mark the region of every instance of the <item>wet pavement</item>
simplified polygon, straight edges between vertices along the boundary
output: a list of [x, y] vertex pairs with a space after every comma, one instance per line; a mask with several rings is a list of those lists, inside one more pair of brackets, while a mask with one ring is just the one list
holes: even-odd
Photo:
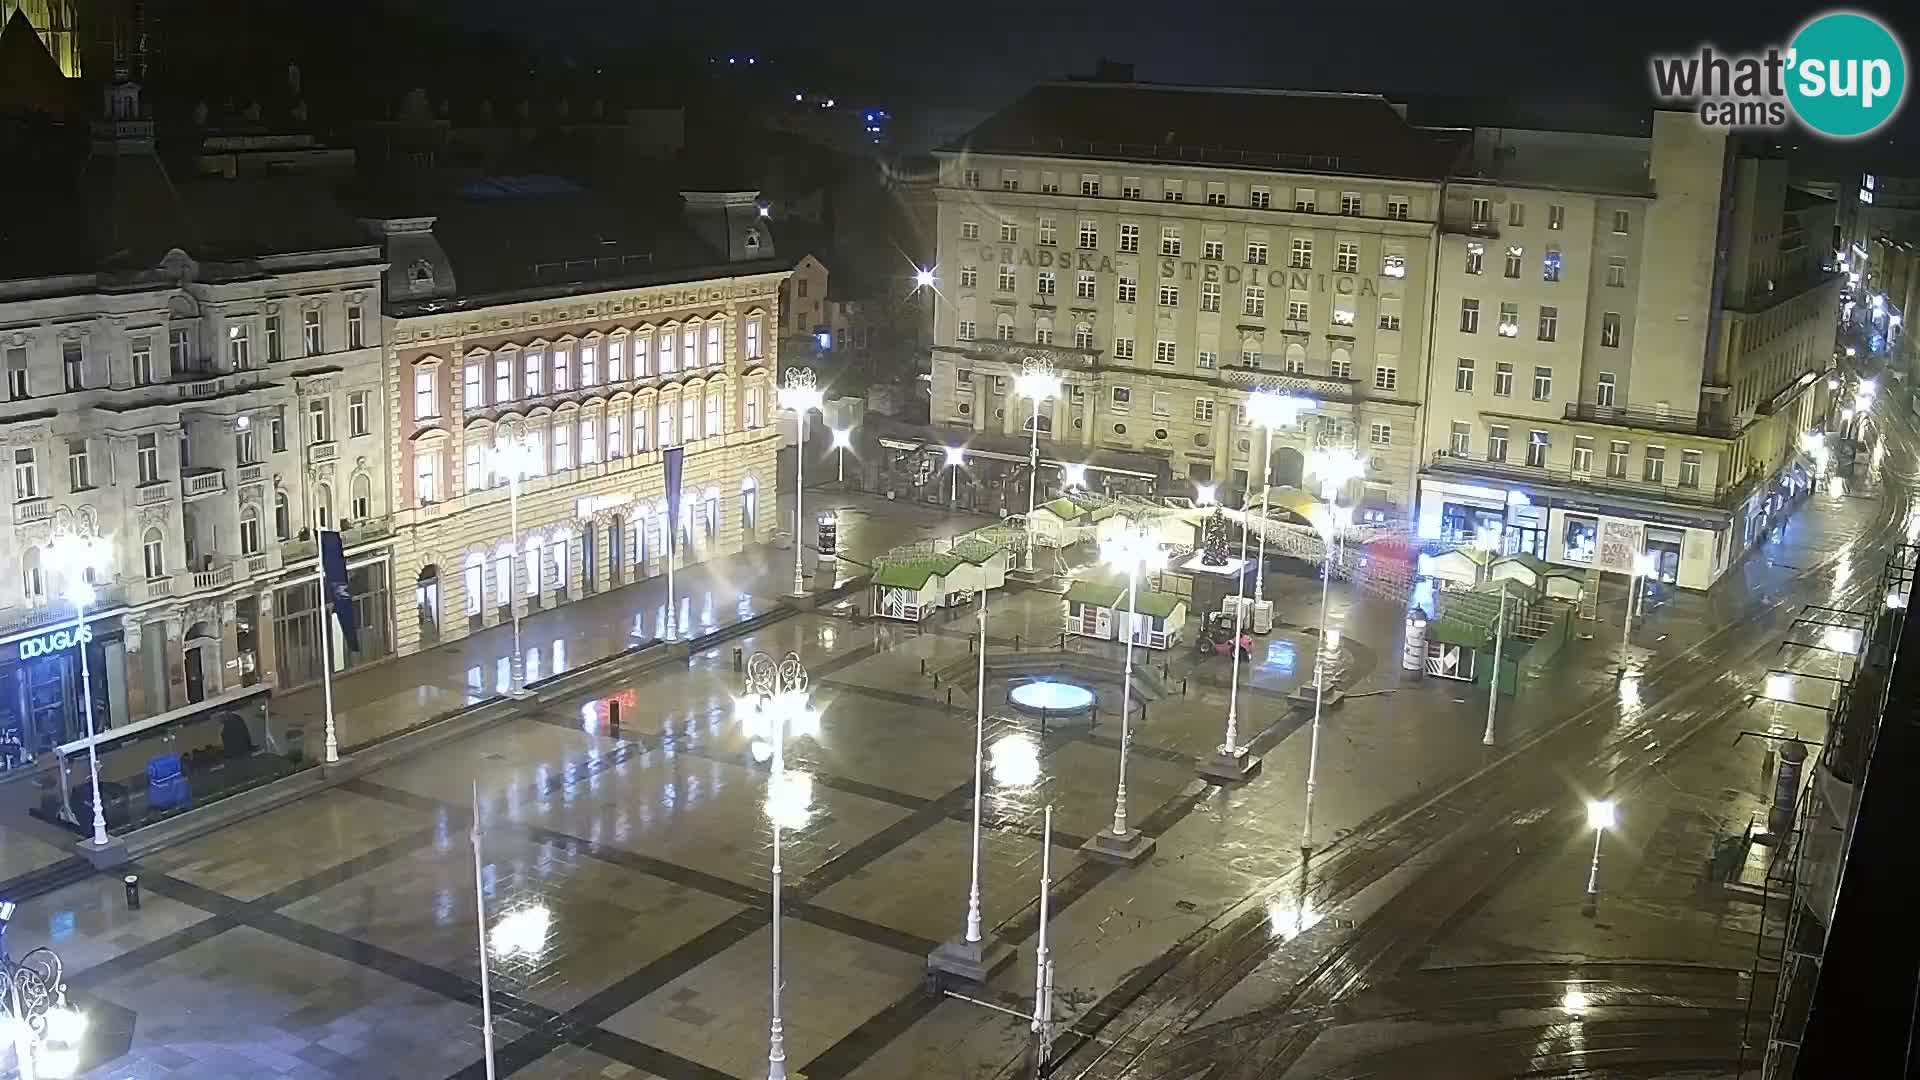
[[[994, 723], [989, 736], [1013, 763], [987, 780], [984, 906], [988, 933], [1022, 953], [975, 996], [1018, 1010], [1030, 1009], [1042, 808], [1054, 806], [1052, 936], [1063, 1036], [1056, 1075], [1089, 1077], [1513, 1075], [1512, 1062], [1672, 1056], [1729, 1028], [1754, 913], [1689, 891], [1703, 838], [1741, 825], [1763, 795], [1757, 743], [1732, 744], [1732, 731], [1761, 724], [1738, 706], [1799, 603], [1868, 600], [1886, 541], [1906, 521], [1903, 497], [1817, 497], [1716, 592], [1658, 602], [1634, 627], [1633, 677], [1615, 680], [1621, 597], [1612, 595], [1565, 661], [1502, 705], [1496, 747], [1481, 746], [1482, 691], [1400, 672], [1398, 608], [1336, 588], [1332, 607], [1350, 699], [1323, 718], [1311, 861], [1300, 856], [1308, 726], [1283, 698], [1312, 672], [1319, 587], [1311, 577], [1275, 579], [1280, 625], [1261, 645], [1240, 696], [1240, 726], [1265, 763], [1251, 783], [1227, 789], [1196, 780], [1193, 759], [1219, 742], [1227, 701], [1226, 661], [1142, 655], [1163, 672], [1168, 696], [1148, 694], [1127, 770], [1131, 821], [1159, 841], [1154, 858], [1130, 870], [1083, 858], [1077, 846], [1112, 819], [1119, 725]], [[971, 618], [912, 628], [797, 613], [674, 667], [544, 705], [480, 732], [141, 861], [145, 903], [127, 911], [116, 879], [92, 876], [31, 901], [8, 934], [14, 954], [50, 942], [67, 957], [77, 998], [103, 1022], [95, 1077], [482, 1076], [471, 806], [477, 782], [501, 1076], [739, 1079], [765, 1075], [770, 835], [762, 810], [767, 775], [734, 720], [732, 646], [802, 655], [822, 724], [789, 757], [814, 777], [811, 820], [783, 838], [788, 1063], [810, 1079], [1011, 1076], [1029, 1047], [1024, 1022], [924, 989], [925, 954], [964, 923], [973, 681], [931, 675], [966, 668]], [[1059, 598], [1039, 590], [994, 595], [988, 648], [1058, 649]], [[1599, 918], [1577, 915], [1588, 835], [1577, 819], [1586, 794], [1617, 796], [1622, 825], [1609, 840]], [[615, 642], [647, 600], [612, 593], [603, 641]], [[625, 690], [637, 705], [617, 731], [595, 703]], [[1118, 649], [1074, 640], [1074, 656], [1112, 668]], [[1911, 461], [1912, 432], [1898, 427], [1889, 463]], [[1418, 1071], [1440, 1059], [1481, 1071]], [[455, 661], [433, 678], [465, 679]]]

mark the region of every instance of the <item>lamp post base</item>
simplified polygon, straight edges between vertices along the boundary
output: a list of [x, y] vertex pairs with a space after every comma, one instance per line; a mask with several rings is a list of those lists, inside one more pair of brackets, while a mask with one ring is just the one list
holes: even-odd
[[929, 977], [937, 981], [944, 978], [976, 984], [983, 984], [993, 975], [1013, 962], [1017, 955], [1014, 947], [984, 939], [979, 942], [970, 943], [961, 938], [954, 938], [942, 943], [927, 955], [927, 970]]
[[1585, 893], [1581, 908], [1581, 914], [1586, 917], [1592, 918], [1597, 916], [1597, 891], [1591, 890]]
[[124, 843], [120, 838], [110, 837], [107, 845], [101, 846], [94, 843], [91, 836], [76, 843], [73, 848], [85, 858], [97, 870], [111, 869], [129, 861], [130, 855]]
[[1222, 785], [1246, 782], [1258, 774], [1262, 767], [1262, 759], [1254, 755], [1245, 747], [1240, 747], [1232, 754], [1227, 754], [1221, 749], [1200, 758], [1197, 763], [1197, 772], [1201, 778]]
[[1151, 856], [1157, 844], [1156, 840], [1135, 829], [1116, 835], [1109, 829], [1095, 834], [1080, 848], [1083, 853], [1106, 862], [1128, 866], [1136, 866]]

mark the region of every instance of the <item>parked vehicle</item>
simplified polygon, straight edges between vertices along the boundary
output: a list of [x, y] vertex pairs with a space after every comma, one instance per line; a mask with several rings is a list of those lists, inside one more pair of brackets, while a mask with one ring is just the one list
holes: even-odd
[[[1203, 656], [1212, 655], [1227, 656], [1235, 646], [1233, 614], [1225, 612], [1215, 612], [1208, 616], [1198, 634], [1196, 640], [1197, 652]], [[1237, 644], [1242, 659], [1251, 660], [1253, 647], [1252, 636], [1243, 628], [1239, 634]]]

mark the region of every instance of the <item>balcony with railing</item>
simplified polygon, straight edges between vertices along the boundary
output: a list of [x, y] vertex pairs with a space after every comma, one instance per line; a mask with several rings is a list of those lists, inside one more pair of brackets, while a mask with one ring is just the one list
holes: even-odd
[[1005, 341], [994, 339], [977, 339], [959, 343], [953, 349], [975, 357], [1000, 360], [1015, 364], [1030, 356], [1050, 360], [1058, 370], [1087, 370], [1099, 366], [1100, 351], [1067, 346]]
[[1252, 367], [1239, 366], [1235, 367], [1222, 367], [1219, 371], [1219, 379], [1227, 385], [1251, 392], [1265, 391], [1312, 398], [1316, 400], [1351, 401], [1357, 397], [1357, 383], [1353, 380], [1301, 373], [1274, 372]]
[[172, 480], [157, 480], [139, 484], [135, 489], [134, 501], [136, 506], [147, 506], [165, 503], [172, 499], [175, 487]]
[[[64, 623], [71, 624], [76, 617], [76, 610], [72, 605], [56, 598], [41, 602], [0, 608], [0, 634], [11, 633], [39, 626], [52, 626]], [[123, 607], [128, 603], [130, 591], [125, 583], [117, 582], [96, 586], [94, 600], [89, 609], [89, 617]]]
[[18, 500], [14, 503], [13, 520], [16, 525], [23, 525], [48, 520], [52, 515], [52, 502], [50, 496], [41, 495]]
[[1560, 486], [1623, 497], [1720, 509], [1726, 509], [1737, 503], [1749, 485], [1745, 482], [1710, 486], [1680, 484], [1677, 472], [1672, 482], [1643, 481], [1555, 465], [1533, 466], [1520, 461], [1494, 461], [1481, 457], [1437, 450], [1432, 456], [1426, 471], [1436, 473], [1449, 473], [1528, 484]]
[[1667, 409], [1630, 406], [1605, 406], [1584, 402], [1571, 402], [1565, 406], [1564, 419], [1641, 430], [1659, 431], [1713, 438], [1731, 438], [1737, 434], [1740, 426], [1732, 421], [1704, 414], [1675, 412]]
[[338, 456], [338, 444], [333, 441], [311, 443], [307, 448], [307, 456], [310, 464], [318, 464], [336, 460]]
[[203, 467], [184, 470], [182, 476], [182, 496], [184, 500], [191, 501], [208, 496], [222, 493], [227, 490], [226, 474], [224, 469]]
[[[358, 546], [387, 538], [393, 534], [393, 524], [389, 519], [357, 524], [342, 530], [343, 547], [350, 550]], [[309, 533], [305, 538], [284, 541], [279, 544], [280, 560], [283, 565], [314, 557], [317, 550], [316, 542]], [[505, 487], [498, 489], [504, 492]]]

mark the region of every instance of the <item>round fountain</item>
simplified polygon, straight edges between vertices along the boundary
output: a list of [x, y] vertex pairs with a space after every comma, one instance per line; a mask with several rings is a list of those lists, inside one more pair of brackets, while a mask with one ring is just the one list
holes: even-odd
[[1081, 716], [1090, 713], [1096, 704], [1095, 694], [1091, 689], [1081, 684], [1050, 679], [1037, 679], [1015, 683], [1008, 689], [1008, 702], [1017, 710], [1027, 715], [1045, 719], [1057, 719]]

